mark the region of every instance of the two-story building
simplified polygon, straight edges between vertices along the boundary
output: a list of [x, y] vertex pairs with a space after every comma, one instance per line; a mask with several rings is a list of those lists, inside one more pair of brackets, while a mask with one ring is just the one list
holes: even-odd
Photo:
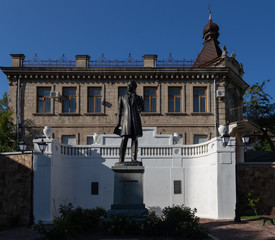
[[18, 140], [24, 139], [29, 142], [36, 134], [42, 134], [43, 127], [47, 125], [53, 129], [54, 138], [64, 143], [73, 144], [89, 144], [93, 141], [91, 135], [95, 133], [104, 134], [112, 133], [117, 121], [117, 105], [119, 96], [126, 93], [126, 88], [128, 81], [133, 79], [138, 83], [137, 94], [143, 96], [145, 103], [145, 110], [142, 114], [142, 123], [144, 127], [157, 127], [157, 134], [169, 134], [176, 133], [181, 134], [183, 144], [200, 143], [217, 136], [217, 127], [222, 124], [226, 124], [242, 119], [242, 97], [248, 85], [242, 78], [244, 72], [242, 66], [235, 58], [235, 52], [228, 56], [225, 47], [221, 50], [218, 39], [219, 35], [219, 26], [212, 21], [211, 14], [208, 23], [203, 30], [204, 45], [196, 61], [176, 60], [170, 55], [168, 59], [162, 60], [158, 59], [157, 55], [143, 55], [143, 61], [135, 60], [130, 56], [125, 60], [108, 60], [103, 56], [96, 60], [87, 55], [77, 55], [75, 61], [67, 60], [64, 56], [58, 60], [41, 60], [36, 56], [30, 60], [25, 60], [24, 54], [11, 54], [12, 60], [11, 67], [1, 67], [9, 82], [9, 103], [14, 112], [14, 120], [17, 126]]

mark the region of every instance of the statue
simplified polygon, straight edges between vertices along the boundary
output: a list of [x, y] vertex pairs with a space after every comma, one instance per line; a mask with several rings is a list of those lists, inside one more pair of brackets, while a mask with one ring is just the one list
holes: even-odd
[[[137, 83], [133, 80], [128, 83], [127, 89], [128, 93], [125, 95], [119, 97], [118, 108], [118, 121], [113, 133], [120, 135], [122, 138], [119, 154], [120, 156], [120, 162], [124, 162], [128, 139], [131, 138], [132, 142], [131, 143], [131, 158], [132, 162], [137, 162], [138, 141], [138, 137], [142, 137], [143, 133], [142, 132], [142, 128], [140, 116], [140, 112], [144, 110], [144, 103], [142, 97], [136, 94]], [[121, 132], [118, 131], [121, 124]], [[121, 122], [121, 117], [122, 119], [122, 125]], [[122, 117], [123, 114], [123, 119]]]

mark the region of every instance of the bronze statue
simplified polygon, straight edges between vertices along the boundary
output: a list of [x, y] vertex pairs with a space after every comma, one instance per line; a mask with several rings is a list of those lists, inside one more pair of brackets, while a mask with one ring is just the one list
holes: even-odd
[[[138, 137], [142, 137], [143, 133], [142, 132], [142, 128], [140, 116], [140, 112], [144, 110], [144, 103], [142, 97], [136, 94], [137, 83], [133, 80], [128, 83], [127, 90], [129, 92], [125, 95], [119, 97], [118, 108], [118, 120], [117, 125], [114, 130], [114, 132], [122, 137], [120, 148], [120, 162], [124, 162], [125, 154], [127, 146], [128, 139], [131, 138], [132, 142], [131, 143], [131, 158], [132, 162], [137, 162], [138, 141]], [[121, 132], [119, 133], [120, 123], [121, 125]], [[122, 125], [121, 122], [121, 117], [122, 119]], [[122, 117], [123, 114], [123, 119]]]

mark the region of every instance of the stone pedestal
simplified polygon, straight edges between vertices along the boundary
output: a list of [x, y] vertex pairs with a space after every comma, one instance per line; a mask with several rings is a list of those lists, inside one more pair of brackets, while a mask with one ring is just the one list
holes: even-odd
[[141, 162], [125, 162], [123, 163], [118, 163], [114, 166], [112, 168], [115, 174], [114, 177], [114, 195], [113, 204], [111, 205], [111, 209], [108, 213], [110, 217], [119, 215], [135, 217], [142, 217], [148, 215], [148, 211], [145, 207], [145, 205], [143, 202], [143, 178], [144, 168]]

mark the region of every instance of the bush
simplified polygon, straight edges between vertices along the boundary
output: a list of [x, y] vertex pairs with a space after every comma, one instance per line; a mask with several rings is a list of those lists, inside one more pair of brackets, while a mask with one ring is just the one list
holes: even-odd
[[45, 226], [40, 223], [37, 228], [46, 235], [47, 239], [56, 239], [60, 240], [78, 236], [93, 232], [97, 233], [101, 231], [106, 234], [114, 235], [155, 236], [177, 236], [187, 238], [193, 237], [197, 239], [205, 237], [208, 232], [199, 225], [199, 218], [195, 216], [196, 212], [196, 209], [192, 210], [190, 208], [182, 206], [176, 206], [164, 208], [162, 217], [157, 216], [154, 211], [150, 211], [148, 216], [141, 218], [122, 216], [116, 216], [112, 218], [106, 218], [106, 212], [103, 208], [87, 209], [83, 209], [79, 207], [74, 209], [72, 204], [68, 204], [59, 206], [59, 216], [54, 219], [53, 224], [53, 228], [50, 230], [46, 230]]
[[141, 225], [136, 219], [132, 217], [122, 216], [116, 216], [111, 219], [105, 219], [107, 220], [103, 221], [102, 226], [104, 230], [107, 234], [119, 236], [117, 235], [140, 235], [141, 233]]
[[[94, 209], [82, 209], [80, 206], [74, 209], [72, 204], [70, 203], [67, 205], [60, 205], [58, 212], [59, 212], [59, 216], [54, 219], [53, 224], [53, 229], [46, 231], [42, 231], [48, 239], [66, 239], [69, 237], [75, 236], [82, 235], [89, 232], [95, 232], [99, 229], [99, 224], [106, 215], [106, 210], [98, 207]], [[41, 226], [40, 229], [44, 229]]]
[[163, 212], [164, 216], [164, 225], [166, 233], [171, 236], [193, 237], [197, 238], [201, 237], [205, 237], [207, 235], [207, 231], [200, 226], [199, 223], [199, 218], [195, 215], [197, 211], [196, 209], [193, 210], [188, 207], [186, 207], [182, 205], [183, 206], [178, 206], [168, 207], [164, 208]]
[[164, 227], [164, 223], [162, 218], [156, 215], [155, 211], [149, 211], [149, 214], [146, 218], [146, 222], [145, 220], [143, 227], [143, 231], [145, 235], [153, 236], [157, 236], [164, 235], [165, 233]]
[[256, 202], [257, 203], [258, 203], [260, 199], [259, 200], [259, 196], [258, 198], [254, 198], [253, 199], [252, 194], [250, 191], [247, 195], [248, 205], [253, 211], [256, 216], [258, 215], [257, 212]]

